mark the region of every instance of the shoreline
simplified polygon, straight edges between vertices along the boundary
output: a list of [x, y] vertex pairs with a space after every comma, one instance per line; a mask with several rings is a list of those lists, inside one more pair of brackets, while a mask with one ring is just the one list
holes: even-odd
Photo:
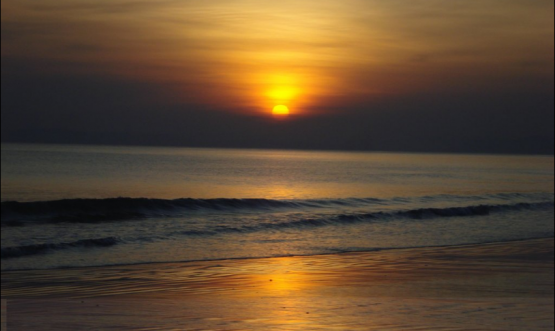
[[[159, 262], [91, 267], [72, 267], [52, 269], [41, 269], [2, 271], [2, 298], [17, 298], [18, 294], [11, 294], [14, 281], [18, 284], [17, 289], [26, 288], [24, 283], [26, 276], [34, 279], [33, 286], [37, 288], [53, 286], [63, 286], [65, 276], [71, 276], [73, 283], [103, 280], [102, 275], [108, 274], [112, 277], [107, 280], [124, 282], [131, 279], [125, 275], [131, 273], [135, 275], [155, 270], [160, 272], [182, 270], [185, 274], [193, 271], [200, 267], [205, 269], [217, 269], [224, 265], [228, 272], [245, 273], [241, 268], [252, 269], [257, 272], [263, 269], [262, 265], [274, 265], [284, 262], [292, 268], [304, 271], [303, 263], [314, 263], [318, 262], [322, 269], [335, 269], [340, 268], [346, 270], [362, 265], [379, 269], [386, 267], [398, 267], [399, 265], [415, 267], [421, 264], [425, 266], [435, 259], [445, 260], [441, 266], [444, 268], [454, 262], [460, 263], [467, 259], [488, 259], [492, 262], [499, 263], [508, 260], [515, 260], [519, 250], [526, 254], [532, 255], [545, 254], [553, 256], [554, 237], [475, 244], [405, 248], [379, 249], [372, 251], [360, 251], [320, 254], [316, 255], [303, 255], [261, 258], [239, 258], [177, 262]], [[71, 297], [71, 292], [66, 291], [62, 293], [54, 291], [50, 294], [58, 296], [64, 293]], [[43, 284], [35, 281], [38, 277], [46, 280]], [[217, 276], [219, 272], [215, 270], [213, 274], [205, 276]], [[544, 262], [549, 262], [549, 258], [543, 257]], [[449, 261], [444, 258], [450, 257], [453, 261]], [[520, 263], [526, 262], [516, 259]], [[111, 294], [103, 293], [103, 296]]]
[[71, 270], [78, 269], [82, 270], [89, 269], [106, 268], [136, 266], [142, 266], [170, 264], [184, 264], [206, 262], [235, 261], [252, 260], [277, 259], [282, 258], [306, 258], [322, 256], [339, 255], [355, 253], [374, 253], [407, 250], [453, 248], [457, 248], [481, 246], [516, 243], [520, 242], [548, 240], [555, 240], [555, 236], [550, 236], [546, 237], [542, 237], [523, 239], [518, 239], [502, 241], [497, 241], [478, 243], [473, 243], [449, 245], [426, 246], [383, 248], [378, 248], [369, 250], [351, 251], [342, 251], [325, 253], [311, 254], [287, 255], [252, 257], [220, 258], [213, 259], [199, 260], [169, 261], [164, 261], [144, 262], [124, 264], [113, 264], [93, 266], [66, 266], [53, 268], [33, 269], [20, 269], [2, 270], [1, 273], [25, 272], [42, 271], [47, 272], [57, 270]]
[[228, 260], [45, 270], [2, 272], [2, 299], [7, 299], [9, 330], [110, 330], [300, 330], [386, 330], [390, 331], [425, 330], [515, 330], [552, 330], [554, 301], [554, 238], [488, 244], [392, 250], [372, 252], [355, 252], [323, 255], [242, 260]]

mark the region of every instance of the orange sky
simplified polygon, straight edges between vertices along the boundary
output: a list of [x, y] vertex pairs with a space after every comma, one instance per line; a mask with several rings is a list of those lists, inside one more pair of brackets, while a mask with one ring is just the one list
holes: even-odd
[[188, 0], [141, 1], [137, 0], [2, 0], [2, 54], [3, 58], [39, 56], [51, 63], [44, 71], [93, 72], [160, 84], [168, 91], [165, 97], [180, 102], [193, 102], [235, 112], [259, 114], [269, 113], [276, 104], [288, 105], [292, 114], [315, 114], [344, 109], [351, 103], [397, 95], [454, 89], [476, 89], [501, 85], [515, 77], [549, 77], [553, 75], [554, 2], [547, 0], [469, 0], [461, 1], [427, 0], [408, 1], [394, 0], [308, 0], [304, 1], [280, 0], [193, 1]]

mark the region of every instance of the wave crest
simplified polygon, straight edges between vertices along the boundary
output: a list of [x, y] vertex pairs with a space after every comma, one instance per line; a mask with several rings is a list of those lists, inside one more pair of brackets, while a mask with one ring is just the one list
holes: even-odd
[[235, 227], [220, 227], [212, 229], [203, 230], [183, 231], [178, 234], [189, 236], [210, 236], [225, 233], [245, 233], [269, 230], [275, 230], [309, 228], [325, 226], [374, 221], [404, 218], [417, 220], [439, 218], [483, 216], [498, 212], [529, 210], [547, 208], [553, 208], [553, 202], [544, 202], [540, 203], [521, 203], [501, 205], [483, 205], [460, 207], [436, 208], [427, 208], [387, 212], [381, 212], [350, 214], [343, 214], [292, 220], [291, 221], [276, 223], [263, 223], [251, 226]]
[[283, 208], [320, 208], [338, 206], [349, 206], [379, 202], [379, 199], [348, 199], [326, 200], [300, 200], [296, 201], [261, 199], [194, 199], [188, 198], [171, 200], [140, 198], [110, 198], [106, 199], [69, 199], [49, 201], [27, 202], [10, 201], [1, 203], [2, 226], [20, 226], [29, 221], [43, 221], [49, 223], [93, 223], [137, 219], [160, 216], [173, 216], [196, 210], [221, 211], [243, 210], [247, 209], [254, 210], [269, 210]]
[[67, 243], [43, 244], [28, 245], [13, 247], [6, 247], [1, 249], [1, 258], [4, 259], [20, 257], [41, 254], [45, 253], [51, 250], [59, 250], [75, 248], [109, 247], [117, 244], [121, 241], [115, 237], [105, 237], [107, 238], [91, 239], [85, 239]]
[[[183, 216], [198, 211], [212, 211], [237, 212], [250, 211], [271, 211], [281, 209], [312, 209], [373, 208], [377, 206], [396, 206], [400, 208], [411, 201], [395, 199], [388, 200], [371, 198], [330, 199], [314, 200], [281, 200], [259, 199], [193, 199], [189, 198], [171, 200], [139, 198], [111, 198], [107, 199], [72, 199], [49, 201], [27, 202], [1, 202], [1, 226], [22, 226], [28, 223], [95, 223], [134, 220], [152, 217], [160, 217]], [[348, 222], [356, 220], [396, 216], [417, 219], [433, 217], [441, 217], [487, 215], [492, 212], [546, 207], [553, 207], [553, 201], [536, 202], [524, 202], [509, 204], [488, 204], [439, 208], [427, 208], [381, 212], [375, 212], [364, 214], [350, 214], [338, 215], [334, 221]], [[434, 197], [423, 197], [413, 202], [418, 204], [427, 203]], [[326, 223], [330, 220], [305, 220], [304, 223]], [[471, 203], [459, 199], [458, 203]], [[497, 198], [508, 199], [507, 197], [498, 195]], [[440, 200], [446, 197], [435, 197]]]

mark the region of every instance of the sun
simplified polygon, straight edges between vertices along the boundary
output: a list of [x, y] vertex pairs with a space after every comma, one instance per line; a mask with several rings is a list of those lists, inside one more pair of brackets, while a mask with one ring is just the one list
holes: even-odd
[[274, 107], [272, 113], [273, 115], [277, 115], [284, 116], [289, 115], [289, 109], [287, 106], [283, 105], [278, 105]]

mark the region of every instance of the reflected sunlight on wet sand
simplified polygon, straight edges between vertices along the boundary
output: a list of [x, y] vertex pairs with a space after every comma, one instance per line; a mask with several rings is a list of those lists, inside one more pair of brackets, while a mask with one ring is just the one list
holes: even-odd
[[359, 253], [262, 259], [212, 261], [38, 271], [2, 272], [2, 293], [8, 300], [8, 325], [11, 330], [103, 330], [107, 329], [128, 330], [552, 330], [553, 323], [553, 238], [515, 242], [468, 246], [410, 249]]

